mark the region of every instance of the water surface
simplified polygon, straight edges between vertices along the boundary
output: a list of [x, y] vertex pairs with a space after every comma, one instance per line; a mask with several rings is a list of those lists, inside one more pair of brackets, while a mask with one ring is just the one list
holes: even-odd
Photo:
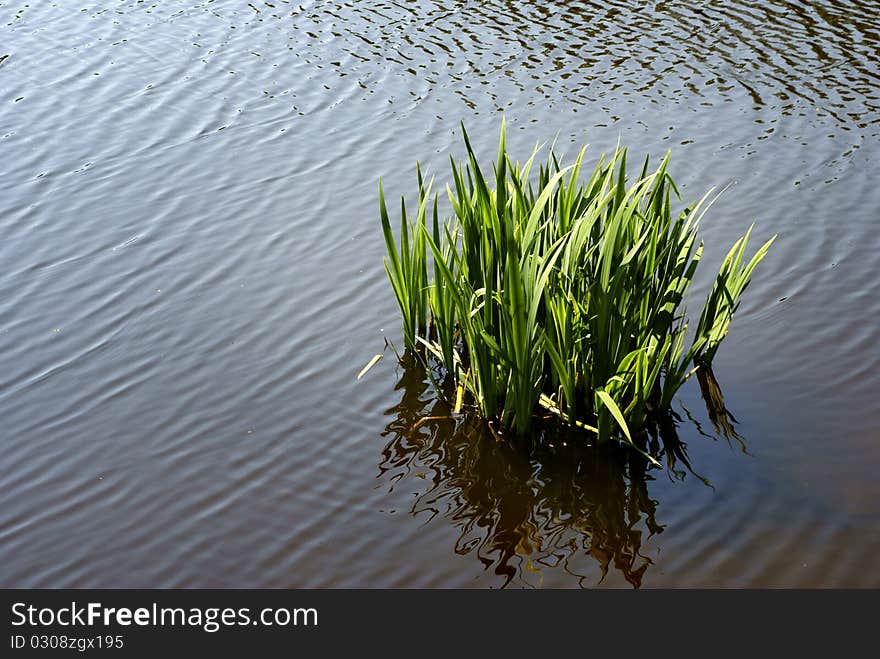
[[[0, 2], [0, 586], [313, 587], [880, 586], [880, 380], [880, 321], [877, 159], [880, 154], [880, 2], [756, 3], [624, 2], [138, 2]], [[459, 121], [464, 120], [477, 150], [491, 158], [503, 113], [513, 152], [526, 157], [535, 143], [554, 140], [569, 154], [588, 141], [594, 159], [621, 140], [637, 154], [673, 152], [672, 172], [688, 200], [713, 187], [731, 186], [706, 218], [704, 267], [698, 295], [731, 242], [755, 221], [756, 241], [780, 234], [749, 290], [715, 367], [742, 441], [723, 439], [708, 420], [695, 382], [683, 389], [677, 407], [685, 456], [655, 470], [618, 451], [562, 447], [529, 450], [499, 444], [463, 419], [420, 419], [447, 416], [418, 374], [387, 357], [358, 382], [354, 375], [388, 340], [400, 342], [397, 312], [384, 276], [376, 204], [377, 177], [391, 194], [413, 191], [415, 160], [445, 181], [449, 153], [462, 154]]]

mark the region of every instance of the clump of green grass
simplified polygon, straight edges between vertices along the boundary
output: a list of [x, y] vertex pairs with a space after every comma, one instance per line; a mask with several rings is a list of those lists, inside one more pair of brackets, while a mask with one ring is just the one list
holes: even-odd
[[438, 216], [438, 197], [417, 166], [418, 208], [413, 217], [401, 201], [400, 229], [395, 239], [380, 180], [379, 188], [380, 216], [388, 253], [384, 264], [401, 312], [406, 348], [440, 365], [455, 392], [455, 410], [472, 404], [482, 416], [519, 435], [529, 433], [537, 413], [556, 415], [561, 422], [592, 432], [601, 440], [616, 438], [633, 445], [633, 434], [645, 428], [656, 415], [667, 413], [677, 390], [699, 368], [709, 368], [756, 265], [766, 256], [772, 237], [746, 262], [745, 255], [752, 227], [734, 245], [724, 260], [692, 333], [683, 305], [703, 250], [697, 236], [698, 224], [711, 203], [708, 195], [676, 214], [671, 203], [680, 196], [668, 172], [669, 153], [652, 172], [647, 158], [635, 179], [628, 178], [626, 148], [602, 158], [590, 174], [582, 174], [584, 149], [570, 166], [562, 167], [552, 149], [545, 163], [536, 164], [538, 148], [524, 164], [510, 160], [503, 123], [498, 151], [490, 175], [481, 168], [462, 125], [467, 156], [461, 164], [452, 159], [452, 184], [445, 186], [454, 214], [443, 222]]

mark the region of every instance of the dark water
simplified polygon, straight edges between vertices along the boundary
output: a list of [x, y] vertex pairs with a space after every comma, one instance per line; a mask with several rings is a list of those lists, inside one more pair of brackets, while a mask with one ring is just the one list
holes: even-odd
[[[0, 2], [0, 586], [434, 587], [880, 586], [880, 344], [878, 134], [880, 130], [880, 2], [867, 2], [318, 2]], [[356, 373], [389, 340], [400, 341], [396, 308], [384, 277], [376, 204], [377, 177], [394, 193], [413, 190], [415, 159], [445, 180], [448, 152], [461, 153], [458, 121], [464, 119], [477, 149], [491, 156], [503, 112], [515, 154], [556, 136], [569, 153], [589, 141], [594, 159], [620, 139], [638, 154], [673, 151], [672, 171], [688, 198], [733, 183], [706, 219], [702, 293], [722, 252], [753, 222], [758, 240], [780, 235], [749, 290], [715, 366], [742, 441], [721, 439], [708, 419], [695, 382], [684, 389], [677, 404], [684, 455], [655, 470], [624, 452], [557, 446], [531, 451], [497, 443], [464, 419], [449, 419], [418, 374], [387, 357], [358, 382]]]

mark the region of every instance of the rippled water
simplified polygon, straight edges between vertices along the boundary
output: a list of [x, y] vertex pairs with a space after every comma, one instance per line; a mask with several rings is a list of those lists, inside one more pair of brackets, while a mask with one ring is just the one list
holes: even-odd
[[[877, 158], [880, 153], [880, 3], [536, 2], [142, 2], [0, 2], [0, 584], [7, 586], [327, 587], [344, 586], [880, 586], [880, 380], [880, 322]], [[589, 141], [594, 159], [620, 139], [638, 153], [673, 151], [672, 172], [689, 199], [714, 186], [732, 185], [705, 220], [706, 262], [715, 262], [753, 220], [758, 240], [780, 234], [744, 301], [715, 366], [742, 441], [722, 439], [708, 420], [695, 382], [679, 397], [681, 449], [659, 470], [618, 451], [504, 446], [437, 405], [419, 374], [387, 357], [358, 382], [354, 376], [387, 339], [400, 341], [397, 314], [381, 265], [383, 247], [376, 211], [376, 180], [381, 174], [387, 191], [412, 192], [415, 160], [445, 178], [448, 154], [461, 152], [458, 122], [463, 119], [478, 151], [492, 155], [502, 112], [508, 119], [515, 154], [555, 137], [569, 152]]]

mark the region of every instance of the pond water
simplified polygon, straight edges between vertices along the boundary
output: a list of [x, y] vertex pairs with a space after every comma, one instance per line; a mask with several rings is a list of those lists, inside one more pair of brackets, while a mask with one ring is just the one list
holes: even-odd
[[[79, 3], [0, 1], [0, 585], [24, 587], [491, 587], [880, 586], [880, 286], [880, 188], [877, 184], [880, 124], [880, 2], [830, 2], [621, 2], [284, 2], [85, 0]], [[526, 157], [535, 143], [556, 140], [567, 154], [590, 142], [590, 162], [621, 140], [635, 155], [673, 153], [671, 171], [687, 200], [730, 184], [701, 229], [707, 245], [696, 293], [701, 296], [726, 248], [755, 221], [755, 242], [780, 234], [749, 290], [714, 365], [739, 437], [724, 438], [709, 421], [696, 381], [684, 387], [676, 404], [683, 453], [657, 470], [614, 449], [534, 449], [498, 444], [465, 420], [420, 418], [446, 415], [417, 371], [397, 364], [390, 352], [358, 382], [355, 375], [389, 341], [401, 343], [398, 313], [384, 274], [376, 192], [380, 175], [390, 196], [414, 192], [416, 159], [444, 183], [450, 153], [461, 155], [461, 119], [479, 153], [492, 157], [503, 113], [512, 152]]]

